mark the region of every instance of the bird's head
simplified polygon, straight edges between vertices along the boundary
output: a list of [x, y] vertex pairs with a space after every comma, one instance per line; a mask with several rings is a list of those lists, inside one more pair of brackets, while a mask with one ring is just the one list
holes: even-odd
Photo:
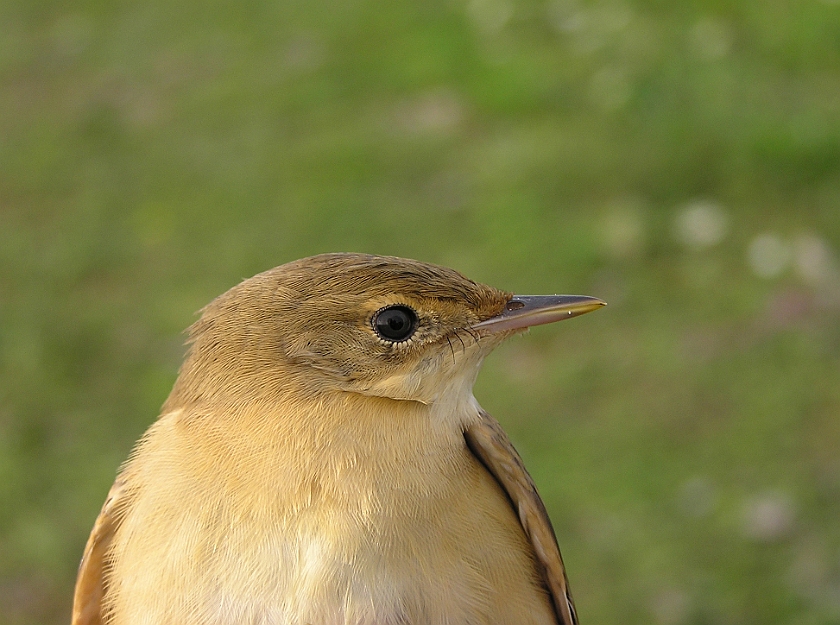
[[604, 302], [583, 296], [551, 296], [521, 297], [469, 280], [452, 269], [402, 258], [356, 254], [325, 254], [292, 262], [250, 278], [213, 301], [190, 331], [191, 349], [170, 400], [194, 401], [220, 394], [235, 401], [291, 388], [303, 389], [315, 396], [323, 392], [348, 392], [432, 404], [447, 394], [469, 392], [484, 356], [506, 337], [529, 326], [575, 316], [600, 307]]

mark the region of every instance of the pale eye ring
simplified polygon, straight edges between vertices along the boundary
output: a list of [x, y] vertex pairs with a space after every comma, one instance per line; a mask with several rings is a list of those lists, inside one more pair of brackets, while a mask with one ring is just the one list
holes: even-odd
[[382, 308], [375, 314], [372, 320], [372, 327], [379, 337], [387, 341], [398, 343], [408, 340], [417, 329], [418, 319], [414, 310], [405, 305], [395, 305]]

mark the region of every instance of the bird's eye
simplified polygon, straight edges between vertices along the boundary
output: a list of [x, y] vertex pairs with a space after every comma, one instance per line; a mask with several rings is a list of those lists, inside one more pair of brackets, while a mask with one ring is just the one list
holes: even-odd
[[374, 315], [372, 322], [373, 327], [378, 335], [383, 339], [394, 342], [401, 342], [410, 338], [416, 330], [418, 320], [416, 314], [411, 308], [400, 305], [396, 305], [383, 308]]

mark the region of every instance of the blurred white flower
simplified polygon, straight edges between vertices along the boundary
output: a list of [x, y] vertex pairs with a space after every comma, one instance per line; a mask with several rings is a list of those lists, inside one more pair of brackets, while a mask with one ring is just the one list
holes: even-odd
[[816, 287], [825, 285], [838, 279], [836, 260], [834, 254], [828, 243], [822, 238], [812, 234], [798, 236], [794, 242], [794, 260], [797, 273], [806, 283]]
[[699, 20], [694, 24], [689, 32], [689, 47], [697, 57], [706, 60], [717, 60], [727, 55], [730, 51], [733, 38], [732, 30], [728, 23], [720, 19], [706, 17]]
[[401, 104], [396, 111], [396, 119], [398, 126], [411, 134], [446, 134], [455, 130], [464, 116], [464, 106], [461, 100], [455, 92], [446, 88], [431, 90]]
[[559, 33], [568, 33], [579, 30], [584, 24], [586, 17], [586, 13], [579, 5], [578, 0], [556, 0], [547, 4], [547, 15], [550, 22]]
[[709, 200], [695, 200], [680, 209], [675, 219], [675, 236], [687, 247], [699, 250], [717, 245], [726, 237], [728, 230], [728, 218], [722, 207], [716, 202]]
[[678, 589], [671, 588], [665, 589], [656, 594], [652, 599], [650, 607], [656, 622], [662, 625], [677, 625], [686, 621], [691, 605], [691, 600], [687, 593]]
[[742, 528], [745, 536], [757, 541], [768, 542], [775, 542], [788, 536], [793, 528], [796, 514], [794, 502], [786, 493], [771, 491], [749, 498], [744, 504], [742, 518]]
[[747, 258], [750, 266], [756, 275], [762, 278], [769, 279], [780, 275], [787, 267], [791, 259], [791, 250], [790, 245], [774, 233], [764, 233], [753, 238], [748, 247]]
[[468, 15], [475, 25], [482, 31], [489, 34], [495, 33], [501, 30], [509, 21], [513, 15], [514, 11], [513, 4], [505, 0], [471, 0], [467, 6], [467, 11]]
[[633, 17], [633, 10], [623, 2], [615, 2], [599, 6], [581, 6], [577, 0], [556, 0], [547, 6], [548, 20], [560, 35], [570, 36], [574, 51], [580, 54], [591, 54], [607, 45], [616, 41], [616, 36], [631, 24]]

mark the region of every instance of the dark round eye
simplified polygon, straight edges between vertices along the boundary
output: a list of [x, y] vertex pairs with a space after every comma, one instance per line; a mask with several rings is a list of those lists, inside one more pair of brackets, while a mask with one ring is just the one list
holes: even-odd
[[397, 305], [384, 308], [377, 312], [372, 321], [372, 324], [377, 334], [382, 338], [389, 341], [398, 342], [404, 341], [411, 337], [416, 329], [418, 320], [416, 313], [410, 308], [405, 306]]

